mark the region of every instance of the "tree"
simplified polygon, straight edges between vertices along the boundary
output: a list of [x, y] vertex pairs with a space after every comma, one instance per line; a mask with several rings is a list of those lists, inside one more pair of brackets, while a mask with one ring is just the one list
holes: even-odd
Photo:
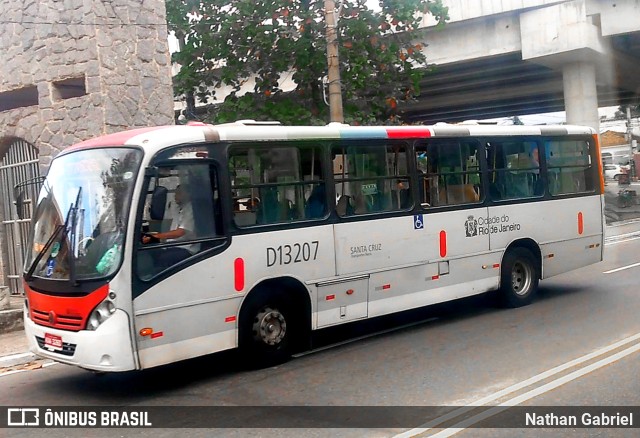
[[615, 112], [614, 117], [616, 119], [623, 120], [627, 120], [627, 108], [630, 107], [631, 117], [633, 118], [640, 117], [640, 105], [623, 105], [618, 107], [618, 110]]
[[[277, 120], [287, 124], [326, 124], [328, 117], [323, 79], [327, 73], [325, 26], [323, 0], [166, 0], [168, 27], [181, 42], [181, 50], [173, 55], [173, 61], [181, 65], [180, 71], [174, 78], [175, 95], [189, 96], [192, 92], [201, 103], [211, 103], [214, 97], [225, 102], [215, 106], [205, 118], [209, 121], [224, 122], [240, 119]], [[342, 0], [337, 29], [345, 122], [354, 124], [399, 123], [398, 104], [415, 98], [419, 93], [419, 82], [425, 71], [426, 58], [419, 25], [423, 15], [432, 15], [441, 26], [448, 19], [447, 8], [438, 0], [381, 0], [377, 9], [371, 9], [364, 0]], [[224, 85], [230, 87], [223, 96], [217, 88]]]

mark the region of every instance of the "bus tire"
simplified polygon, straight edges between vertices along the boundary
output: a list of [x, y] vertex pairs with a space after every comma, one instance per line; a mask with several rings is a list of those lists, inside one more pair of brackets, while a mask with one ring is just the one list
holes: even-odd
[[517, 247], [508, 250], [503, 259], [501, 273], [501, 280], [499, 294], [499, 302], [504, 307], [514, 308], [524, 306], [530, 304], [534, 297], [537, 291], [539, 280], [538, 265], [534, 257], [530, 251], [521, 247]]
[[295, 326], [290, 310], [281, 294], [275, 294], [263, 293], [249, 299], [244, 308], [240, 320], [240, 334], [239, 345], [242, 358], [250, 368], [274, 366], [285, 362], [291, 357], [293, 344], [292, 340]]

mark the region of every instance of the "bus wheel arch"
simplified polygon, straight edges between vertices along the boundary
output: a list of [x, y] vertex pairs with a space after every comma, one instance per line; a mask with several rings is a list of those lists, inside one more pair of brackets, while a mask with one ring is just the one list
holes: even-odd
[[289, 359], [292, 353], [307, 348], [310, 337], [311, 325], [311, 301], [307, 288], [299, 281], [290, 277], [282, 277], [265, 280], [255, 286], [244, 299], [239, 313], [238, 336], [238, 342], [239, 350], [250, 366], [264, 367], [282, 363]]
[[530, 304], [537, 292], [539, 280], [541, 279], [542, 265], [540, 248], [536, 242], [530, 239], [522, 239], [512, 242], [506, 249], [502, 259], [500, 275], [500, 287], [498, 292], [499, 304], [504, 307], [508, 307], [512, 308], [524, 306]]

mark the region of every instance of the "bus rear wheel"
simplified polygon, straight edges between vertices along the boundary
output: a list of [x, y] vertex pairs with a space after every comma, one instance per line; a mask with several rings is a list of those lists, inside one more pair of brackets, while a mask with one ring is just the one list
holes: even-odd
[[531, 252], [527, 249], [518, 247], [511, 249], [505, 254], [502, 265], [501, 276], [501, 283], [499, 296], [501, 305], [505, 307], [514, 308], [524, 306], [530, 304], [536, 293], [539, 281], [539, 276], [537, 264], [535, 259]]
[[291, 357], [292, 335], [295, 327], [287, 306], [280, 300], [275, 297], [267, 298], [268, 299], [252, 300], [247, 303], [241, 319], [240, 336], [240, 350], [249, 367], [264, 367], [276, 365], [285, 362]]

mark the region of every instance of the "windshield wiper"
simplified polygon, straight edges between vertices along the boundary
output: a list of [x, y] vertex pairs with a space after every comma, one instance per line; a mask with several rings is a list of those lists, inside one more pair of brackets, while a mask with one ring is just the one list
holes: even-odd
[[72, 205], [72, 209], [70, 210], [70, 214], [72, 214], [71, 221], [71, 230], [69, 239], [69, 243], [70, 247], [68, 252], [69, 274], [69, 280], [73, 286], [77, 285], [76, 276], [75, 257], [74, 253], [75, 249], [75, 242], [77, 222], [77, 216], [79, 209], [79, 205], [81, 198], [82, 190], [82, 186], [80, 186], [76, 198], [75, 205]]
[[[69, 232], [69, 222], [72, 217], [73, 219], [72, 224], [75, 224], [75, 219], [77, 212], [77, 205], [82, 191], [82, 187], [80, 187], [77, 195], [75, 204], [71, 204], [67, 213], [64, 224], [57, 225], [54, 231], [36, 257], [30, 267], [25, 276], [25, 280], [29, 281], [33, 278], [33, 274], [38, 264], [51, 247], [62, 231], [62, 235], [60, 240], [64, 240]], [[70, 271], [70, 279], [75, 285], [75, 267], [73, 261], [73, 246], [71, 246], [68, 251], [68, 260]], [[76, 233], [72, 230], [72, 236]]]
[[[50, 248], [57, 239], [57, 237], [62, 231], [67, 229], [68, 221], [73, 207], [72, 203], [67, 214], [67, 219], [64, 224], [57, 225], [54, 231], [36, 257], [32, 263], [30, 267], [25, 276], [26, 281], [30, 281], [33, 277], [33, 273], [39, 263]], [[63, 239], [66, 235], [66, 231], [63, 235]]]

